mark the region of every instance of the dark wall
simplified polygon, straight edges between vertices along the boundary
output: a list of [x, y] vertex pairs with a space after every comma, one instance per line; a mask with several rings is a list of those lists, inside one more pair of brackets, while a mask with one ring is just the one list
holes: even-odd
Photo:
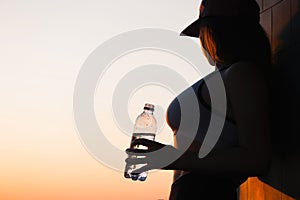
[[264, 182], [288, 195], [300, 200], [300, 110], [300, 14], [299, 12], [300, 0], [257, 0], [261, 7], [261, 22], [270, 39], [274, 58], [274, 64], [272, 74], [273, 78], [272, 107], [273, 129], [272, 133], [273, 157], [271, 169], [268, 176], [258, 178]]

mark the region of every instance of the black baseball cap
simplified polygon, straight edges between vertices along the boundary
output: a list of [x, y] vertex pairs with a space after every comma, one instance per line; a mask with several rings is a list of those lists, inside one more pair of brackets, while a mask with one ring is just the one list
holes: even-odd
[[246, 23], [250, 21], [257, 23], [259, 23], [260, 17], [259, 12], [260, 14], [260, 8], [256, 1], [257, 0], [202, 0], [199, 10], [200, 14], [199, 13], [199, 18], [182, 31], [180, 35], [182, 36], [199, 37], [199, 30], [202, 24], [209, 22], [209, 19], [222, 19], [226, 18], [231, 19], [237, 19], [241, 21]]

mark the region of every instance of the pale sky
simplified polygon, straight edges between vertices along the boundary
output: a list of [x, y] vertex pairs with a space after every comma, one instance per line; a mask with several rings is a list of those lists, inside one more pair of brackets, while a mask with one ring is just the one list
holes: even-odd
[[[0, 53], [1, 57], [0, 62], [1, 69], [0, 78], [1, 103], [0, 152], [1, 167], [0, 174], [0, 200], [68, 199], [72, 200], [121, 199], [143, 199], [148, 200], [167, 199], [172, 179], [172, 172], [159, 172], [151, 173], [145, 182], [134, 182], [124, 179], [122, 172], [112, 169], [95, 159], [84, 147], [77, 132], [73, 114], [73, 95], [76, 79], [84, 62], [93, 51], [104, 42], [115, 36], [128, 31], [144, 28], [168, 29], [179, 33], [184, 27], [197, 18], [200, 0], [183, 1], [157, 0], [148, 1], [142, 0], [116, 0], [104, 1], [88, 0], [84, 1], [72, 0], [29, 0], [25, 1], [17, 0], [0, 0]], [[122, 57], [109, 68], [106, 75], [99, 81], [95, 95], [95, 111], [99, 125], [110, 142], [118, 148], [125, 149], [131, 138], [120, 131], [112, 116], [111, 100], [114, 88], [120, 79], [135, 66], [149, 64], [149, 61], [144, 61], [143, 55], [152, 56], [156, 63], [167, 66], [179, 73], [190, 83], [200, 78], [198, 73], [186, 63], [175, 56], [167, 53], [152, 51], [144, 51], [130, 54], [126, 57]], [[132, 121], [140, 111], [145, 101], [145, 94], [150, 93], [153, 98], [149, 100], [161, 106], [161, 111], [165, 110], [175, 94], [162, 87], [153, 85], [143, 87], [133, 93], [131, 99], [127, 99], [129, 115]], [[172, 134], [169, 128], [161, 120], [165, 116], [159, 116], [160, 126], [164, 125], [158, 140], [167, 143], [172, 143]], [[212, 70], [202, 55], [199, 46], [200, 71], [205, 74]], [[198, 39], [192, 39], [198, 44]], [[163, 111], [156, 113], [162, 115]]]

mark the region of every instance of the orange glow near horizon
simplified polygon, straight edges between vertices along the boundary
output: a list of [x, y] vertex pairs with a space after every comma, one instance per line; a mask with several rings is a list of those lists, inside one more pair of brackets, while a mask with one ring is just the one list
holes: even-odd
[[[0, 22], [1, 26], [0, 39], [0, 64], [1, 68], [0, 79], [1, 100], [0, 153], [0, 200], [141, 200], [147, 200], [168, 199], [172, 178], [172, 171], [162, 171], [150, 173], [145, 182], [135, 182], [124, 178], [123, 173], [104, 166], [90, 155], [81, 142], [74, 120], [73, 102], [74, 86], [81, 67], [87, 58], [96, 48], [116, 35], [136, 29], [152, 27], [179, 32], [182, 25], [191, 20], [198, 11], [194, 9], [199, 4], [195, 2], [171, 2], [174, 10], [169, 8], [169, 3], [133, 0], [103, 1], [92, 0], [88, 2], [67, 0], [55, 1], [46, 0], [42, 1], [31, 0], [25, 1], [20, 0], [10, 1], [2, 0], [0, 4]], [[111, 101], [104, 95], [110, 95], [114, 84], [121, 79], [123, 74], [131, 70], [134, 65], [144, 65], [156, 59], [156, 64], [166, 65], [175, 70], [184, 77], [186, 77], [188, 84], [199, 78], [195, 70], [189, 70], [190, 66], [177, 56], [160, 53], [154, 57], [154, 53], [148, 52], [147, 56], [124, 60], [111, 75], [102, 79], [105, 87], [99, 87], [102, 91], [96, 91], [95, 98], [95, 112], [107, 138], [117, 147], [124, 150], [129, 145], [130, 137], [121, 133], [111, 117], [111, 105], [102, 106], [102, 100]], [[128, 113], [133, 120], [141, 110], [140, 106], [145, 102], [143, 88], [136, 92], [129, 101]], [[151, 90], [152, 100], [165, 109], [174, 94], [159, 90], [160, 94], [152, 92], [158, 88], [145, 88]], [[158, 136], [156, 140], [167, 143], [172, 143], [172, 133], [167, 126], [165, 132]], [[199, 59], [203, 64], [203, 75], [209, 71], [207, 62], [202, 55], [199, 46]], [[182, 16], [177, 14], [179, 9], [187, 15]], [[178, 35], [178, 39], [187, 40], [181, 37]]]

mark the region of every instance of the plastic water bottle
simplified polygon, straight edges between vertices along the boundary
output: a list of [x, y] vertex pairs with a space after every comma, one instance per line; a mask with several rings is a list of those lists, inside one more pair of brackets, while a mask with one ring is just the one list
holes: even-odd
[[[154, 105], [147, 103], [146, 103], [143, 111], [136, 119], [133, 132], [131, 141], [130, 148], [141, 149], [146, 149], [148, 148], [142, 145], [137, 145], [133, 146], [132, 143], [135, 139], [139, 139], [142, 138], [151, 140], [155, 140], [155, 135], [157, 131], [157, 122], [153, 114], [154, 110]], [[143, 172], [139, 174], [132, 174], [131, 172], [144, 166], [146, 165], [144, 164], [140, 164], [136, 165], [126, 165], [124, 175], [126, 178], [130, 178], [133, 180], [145, 181], [147, 177], [148, 172]]]

